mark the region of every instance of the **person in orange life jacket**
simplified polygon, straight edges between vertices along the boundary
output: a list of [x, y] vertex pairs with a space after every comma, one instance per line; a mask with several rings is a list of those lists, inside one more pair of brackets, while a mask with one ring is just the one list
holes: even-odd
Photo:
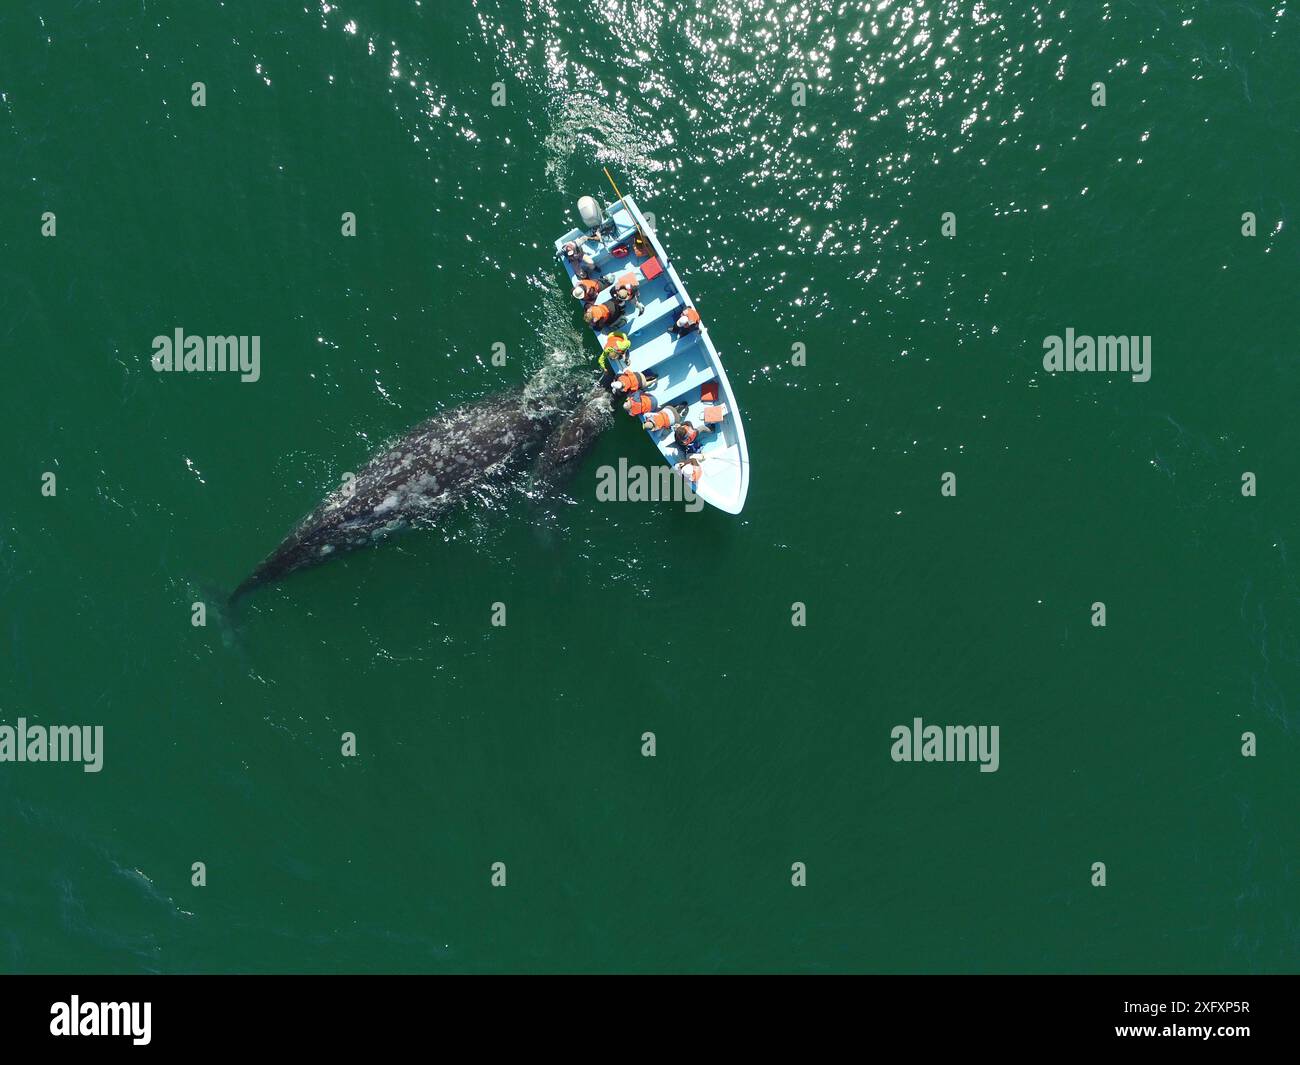
[[638, 390], [632, 394], [623, 405], [624, 410], [634, 417], [639, 417], [650, 414], [658, 408], [657, 400], [647, 391]]
[[674, 406], [670, 406], [646, 415], [642, 419], [642, 426], [648, 431], [657, 431], [667, 429], [680, 422], [684, 419], [688, 409], [685, 404]]
[[593, 304], [596, 300], [603, 287], [600, 281], [583, 278], [579, 278], [575, 283], [572, 293], [574, 298], [582, 301], [585, 306]]
[[700, 317], [697, 311], [692, 307], [684, 307], [674, 323], [668, 330], [675, 338], [681, 338], [699, 329], [700, 325]]
[[638, 315], [645, 309], [639, 300], [639, 283], [635, 273], [629, 272], [617, 278], [611, 290], [611, 298], [618, 303], [621, 310], [629, 301], [636, 306]]
[[615, 379], [611, 384], [611, 389], [616, 393], [624, 391], [630, 394], [645, 389], [652, 387], [657, 380], [657, 375], [647, 374], [628, 369], [617, 375]]
[[703, 470], [700, 457], [692, 457], [676, 464], [674, 468], [685, 477], [692, 486], [697, 485], [701, 478]]
[[[690, 421], [685, 421], [675, 427], [674, 432], [674, 441], [684, 454], [691, 455], [699, 452], [702, 445], [699, 440], [700, 430], [696, 429]], [[715, 431], [712, 426], [706, 425], [703, 431], [711, 433]]]
[[588, 306], [584, 314], [584, 321], [595, 330], [610, 330], [622, 315], [622, 308], [612, 301], [604, 304], [596, 303]]

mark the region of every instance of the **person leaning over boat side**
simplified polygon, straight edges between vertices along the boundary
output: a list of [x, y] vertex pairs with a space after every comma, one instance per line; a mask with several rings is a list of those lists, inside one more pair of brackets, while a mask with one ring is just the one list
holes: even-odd
[[611, 332], [603, 347], [598, 360], [598, 366], [601, 372], [599, 383], [601, 387], [608, 388], [612, 386], [617, 373], [610, 359], [624, 359], [631, 345], [630, 341], [624, 333], [618, 332]]
[[631, 393], [650, 388], [658, 380], [656, 375], [643, 373], [629, 369], [618, 374], [610, 386], [613, 392], [625, 391]]
[[668, 330], [674, 337], [679, 338], [686, 336], [700, 328], [700, 317], [697, 311], [692, 307], [684, 307], [674, 323]]
[[584, 314], [584, 321], [594, 329], [601, 330], [611, 329], [621, 316], [621, 308], [612, 302], [603, 304], [593, 304], [587, 308]]
[[596, 266], [596, 261], [593, 253], [584, 251], [580, 245], [591, 239], [588, 237], [576, 242], [572, 241], [566, 242], [562, 248], [563, 258], [567, 260], [573, 268], [577, 276], [586, 279], [601, 280], [601, 275]]
[[564, 255], [574, 262], [584, 254], [593, 254], [584, 247], [589, 244], [594, 244], [598, 250], [603, 247], [603, 240], [595, 233], [582, 236], [575, 240], [567, 241], [563, 246]]
[[623, 331], [611, 331], [607, 336], [604, 346], [604, 350], [609, 353], [612, 358], [624, 359], [631, 346], [631, 341]]
[[657, 431], [670, 428], [684, 419], [688, 408], [684, 405], [669, 406], [644, 416], [642, 420], [642, 426], [648, 431]]
[[598, 367], [600, 371], [599, 384], [601, 388], [610, 388], [616, 376], [616, 372], [609, 359], [609, 354], [606, 350], [602, 350], [598, 359]]
[[601, 281], [584, 278], [578, 278], [572, 291], [573, 298], [581, 300], [585, 307], [594, 304], [603, 287]]
[[655, 411], [658, 406], [657, 400], [647, 391], [637, 390], [623, 403], [623, 409], [628, 412], [631, 416], [639, 418]]
[[[696, 429], [690, 421], [685, 421], [674, 428], [674, 441], [684, 454], [690, 455], [698, 453], [702, 445], [699, 441], [700, 430]], [[712, 426], [705, 425], [704, 431], [710, 433], [715, 431]]]
[[638, 314], [645, 310], [639, 299], [639, 283], [635, 273], [628, 272], [617, 278], [611, 290], [611, 298], [620, 305], [620, 309], [624, 309], [627, 303], [631, 302], [636, 306]]

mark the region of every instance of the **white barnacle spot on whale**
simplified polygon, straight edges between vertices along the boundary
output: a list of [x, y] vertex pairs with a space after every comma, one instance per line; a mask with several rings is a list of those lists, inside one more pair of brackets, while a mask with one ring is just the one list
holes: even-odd
[[324, 544], [319, 549], [318, 553], [321, 557], [327, 555], [334, 551], [334, 546], [331, 544]]
[[395, 508], [399, 501], [399, 494], [395, 492], [386, 496], [374, 509], [375, 514], [382, 514]]

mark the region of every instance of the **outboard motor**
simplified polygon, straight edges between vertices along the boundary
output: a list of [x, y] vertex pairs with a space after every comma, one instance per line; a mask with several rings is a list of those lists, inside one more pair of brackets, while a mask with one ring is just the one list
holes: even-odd
[[593, 197], [583, 196], [578, 201], [578, 209], [583, 226], [594, 231], [599, 231], [607, 224], [603, 211], [598, 203]]

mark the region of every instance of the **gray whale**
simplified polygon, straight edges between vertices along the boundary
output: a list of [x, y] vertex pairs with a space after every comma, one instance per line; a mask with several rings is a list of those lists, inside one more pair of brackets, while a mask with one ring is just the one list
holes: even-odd
[[230, 595], [231, 604], [259, 586], [375, 542], [402, 527], [431, 524], [477, 491], [499, 480], [522, 461], [541, 452], [552, 455], [546, 469], [575, 461], [610, 422], [595, 416], [595, 398], [584, 385], [560, 388], [541, 398], [527, 398], [527, 391], [499, 394], [436, 414], [418, 425], [369, 460], [350, 483], [331, 492]]

